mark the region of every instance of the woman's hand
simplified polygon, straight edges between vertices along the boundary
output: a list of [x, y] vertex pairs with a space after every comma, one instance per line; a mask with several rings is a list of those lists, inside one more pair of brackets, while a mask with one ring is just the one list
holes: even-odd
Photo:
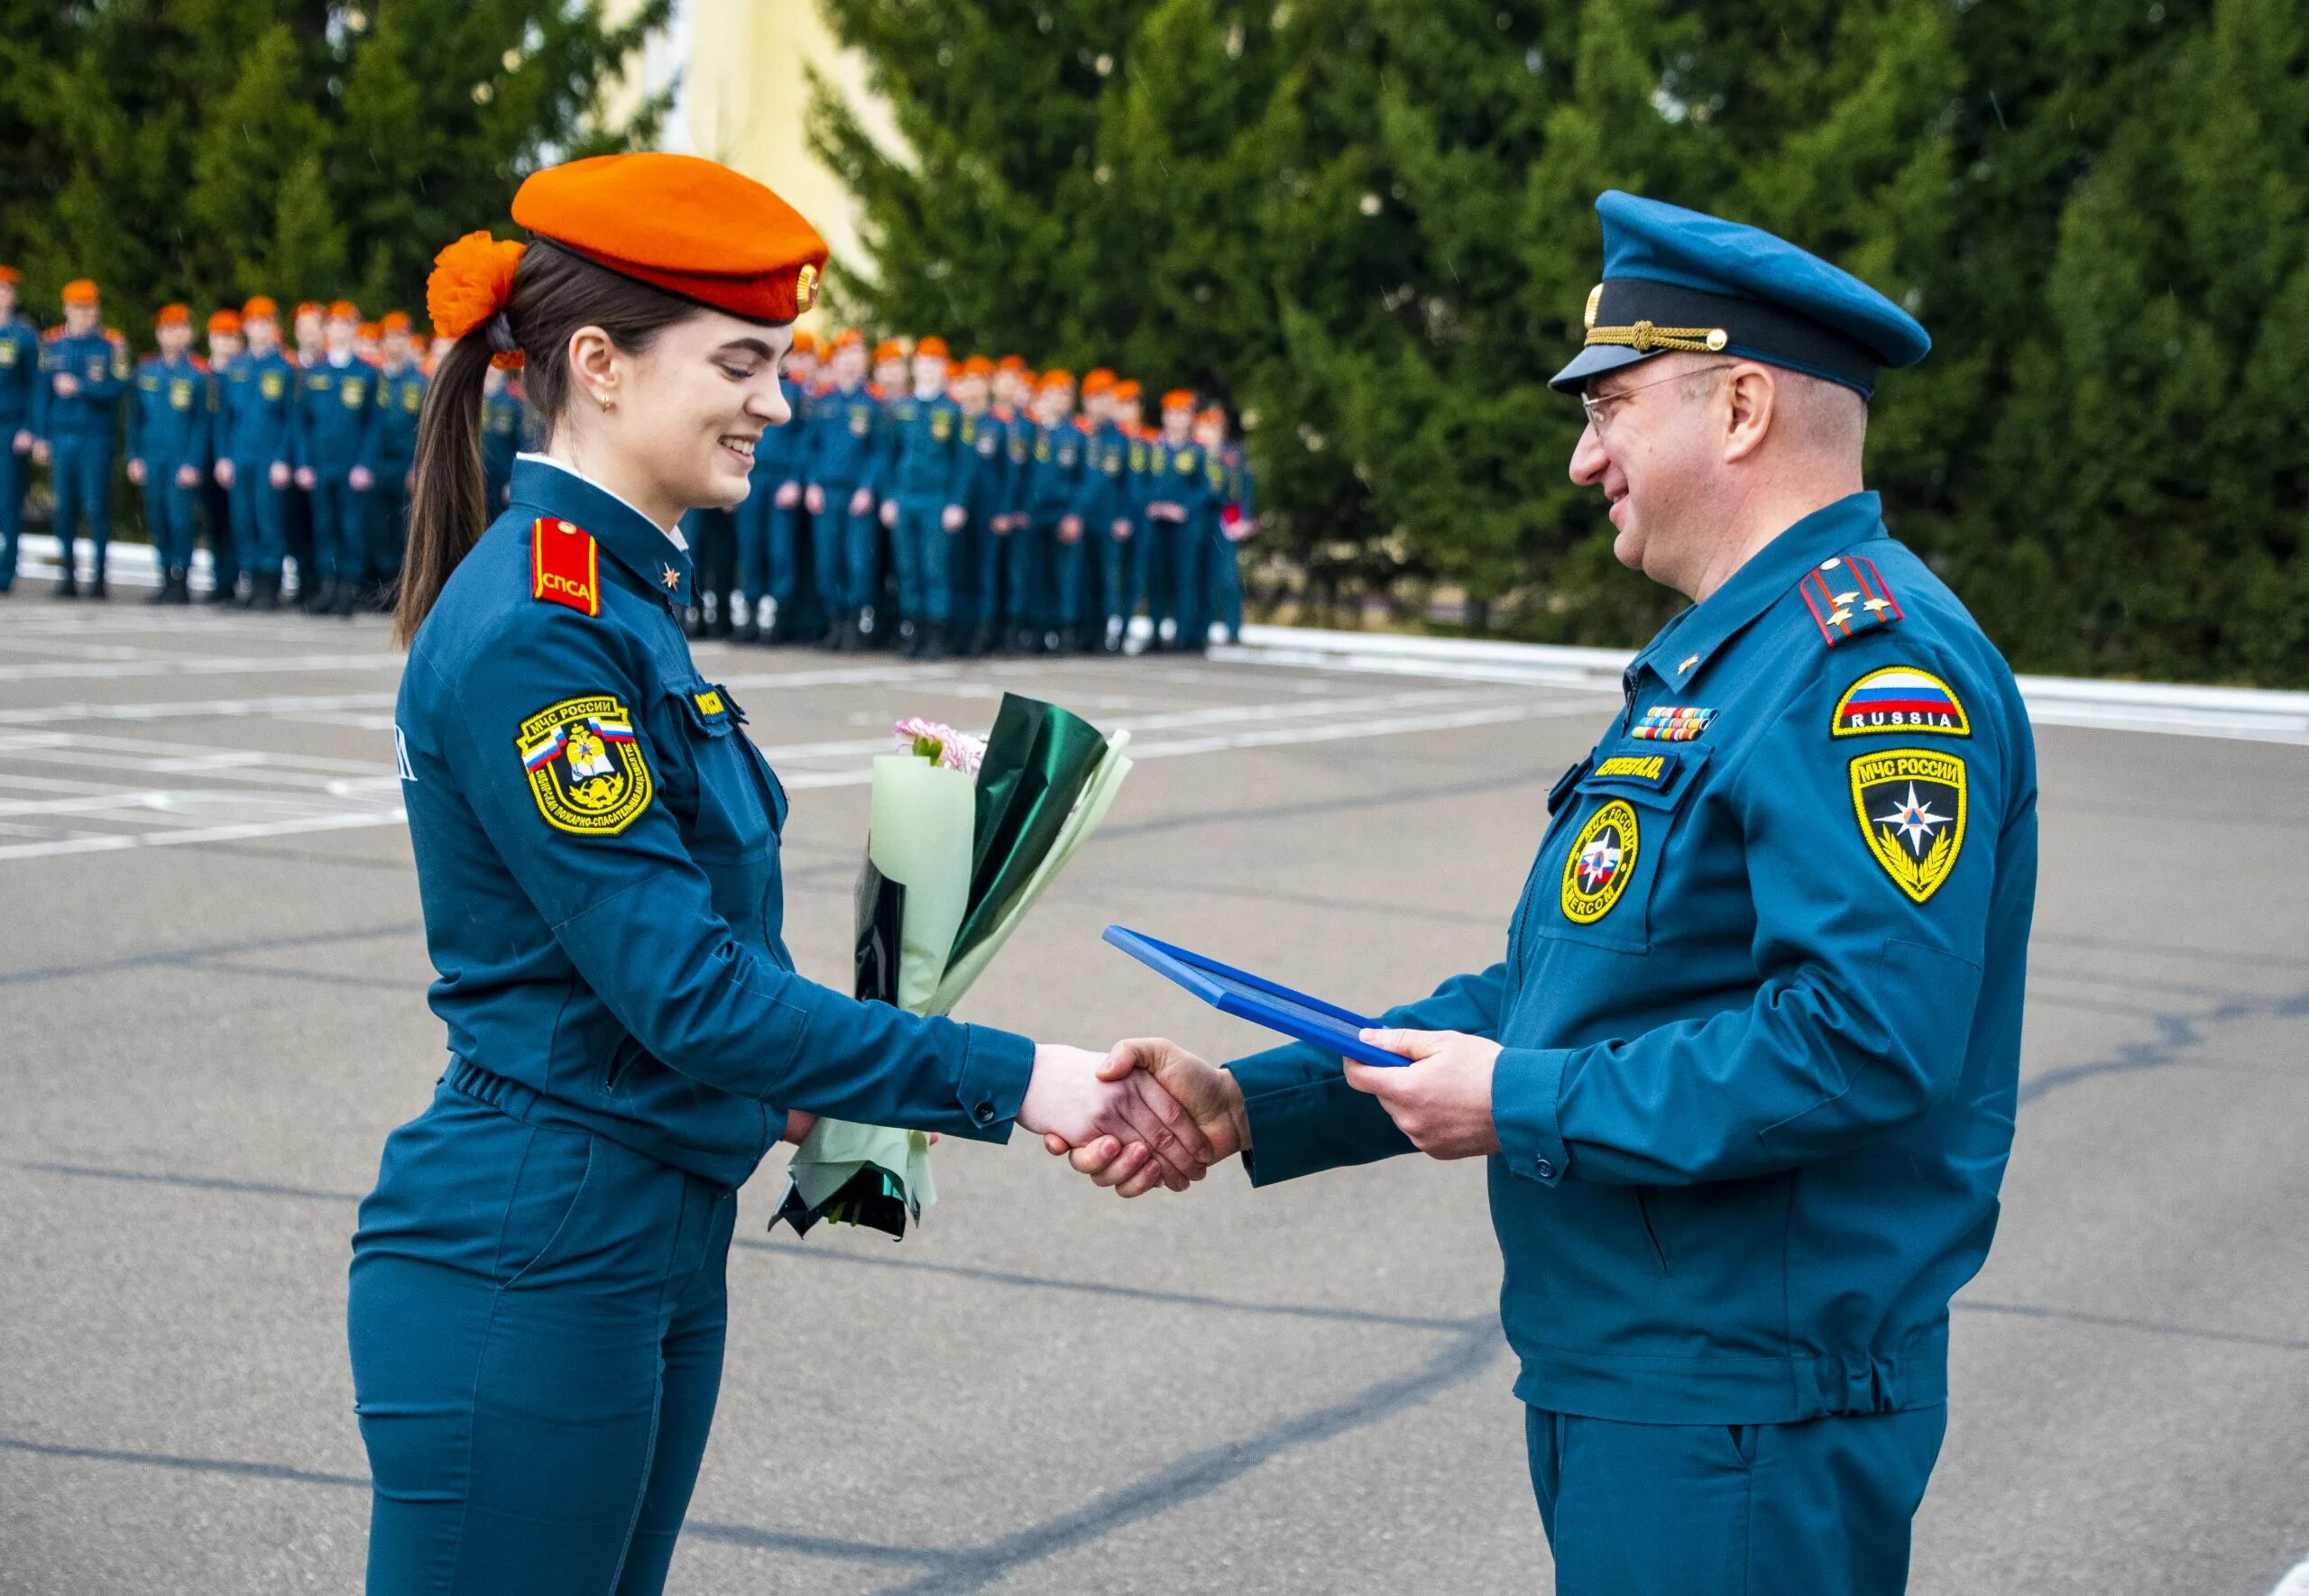
[[1109, 1134], [1124, 1143], [1126, 1154], [1137, 1146], [1151, 1151], [1162, 1166], [1164, 1185], [1177, 1192], [1200, 1179], [1219, 1156], [1192, 1117], [1146, 1070], [1132, 1069], [1112, 1081], [1102, 1078], [1108, 1057], [1074, 1047], [1037, 1045], [1032, 1077], [1017, 1119], [1023, 1127], [1078, 1148]]

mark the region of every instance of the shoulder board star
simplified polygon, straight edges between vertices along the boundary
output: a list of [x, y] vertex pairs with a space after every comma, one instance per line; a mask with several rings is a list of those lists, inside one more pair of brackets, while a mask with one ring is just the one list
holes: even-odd
[[1831, 648], [1858, 632], [1897, 623], [1905, 615], [1877, 566], [1863, 555], [1846, 555], [1830, 558], [1803, 576], [1798, 590], [1826, 646]]

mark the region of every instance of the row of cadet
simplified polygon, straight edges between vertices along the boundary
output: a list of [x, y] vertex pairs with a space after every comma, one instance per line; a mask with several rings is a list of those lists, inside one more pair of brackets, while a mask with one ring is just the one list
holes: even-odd
[[[210, 601], [272, 610], [286, 600], [315, 612], [344, 615], [384, 606], [400, 570], [418, 425], [428, 387], [417, 332], [402, 312], [366, 324], [350, 301], [296, 307], [293, 351], [283, 347], [278, 307], [265, 296], [207, 317], [205, 353], [195, 351], [193, 318], [183, 305], [164, 306], [154, 317], [155, 352], [133, 363], [125, 337], [103, 323], [97, 285], [84, 280], [65, 285], [62, 324], [41, 334], [15, 313], [16, 272], [0, 265], [0, 593], [13, 586], [31, 467], [46, 464], [60, 553], [59, 597], [106, 599], [115, 465], [124, 457], [127, 480], [139, 490], [159, 578], [151, 602], [188, 603], [195, 542], [205, 536], [214, 564]], [[520, 426], [520, 403], [501, 381], [493, 383], [485, 427], [493, 468], [508, 478]], [[90, 546], [87, 583], [79, 579], [78, 545], [84, 533]]]
[[[1242, 601], [1237, 546], [1256, 527], [1253, 474], [1221, 412], [1173, 390], [1149, 427], [1138, 385], [1105, 371], [1032, 372], [1021, 358], [953, 360], [941, 338], [868, 346], [848, 329], [824, 342], [798, 330], [784, 381], [792, 419], [759, 440], [749, 500], [732, 512], [694, 512], [685, 527], [697, 555], [698, 635], [921, 655], [1125, 650], [1142, 607], [1149, 647], [1200, 649], [1214, 629], [1239, 634]], [[132, 365], [126, 339], [104, 325], [95, 283], [66, 285], [62, 325], [41, 335], [15, 313], [16, 272], [0, 265], [0, 594], [13, 586], [31, 466], [47, 465], [60, 559], [58, 596], [106, 598], [114, 468], [124, 449], [128, 480], [140, 490], [160, 580], [151, 602], [189, 603], [195, 543], [209, 546], [214, 603], [346, 615], [388, 605], [402, 557], [417, 429], [436, 347], [399, 311], [368, 324], [351, 302], [297, 306], [287, 348], [276, 304], [263, 296], [207, 317], [203, 353], [186, 307], [165, 306], [154, 318], [155, 352]], [[483, 419], [489, 504], [505, 503], [514, 454], [536, 443], [515, 382], [492, 370]], [[77, 548], [84, 531], [93, 555], [83, 584]]]
[[954, 359], [942, 338], [868, 344], [848, 329], [823, 344], [798, 331], [784, 381], [792, 420], [758, 441], [748, 500], [732, 512], [693, 512], [684, 524], [696, 555], [699, 599], [691, 627], [702, 635], [768, 643], [813, 641], [832, 651], [890, 647], [909, 657], [1136, 650], [1132, 623], [1144, 608], [1145, 647], [1200, 652], [1217, 627], [1231, 639], [1243, 624], [1238, 546], [1256, 527], [1253, 477], [1242, 450], [1228, 441], [1226, 414], [1182, 390], [1164, 395], [1151, 427], [1138, 384], [1106, 370], [1030, 371], [1021, 357]]

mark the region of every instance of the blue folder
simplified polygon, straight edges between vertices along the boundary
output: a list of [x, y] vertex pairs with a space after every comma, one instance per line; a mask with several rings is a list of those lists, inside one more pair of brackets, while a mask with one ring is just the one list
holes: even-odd
[[1400, 1068], [1412, 1060], [1361, 1041], [1358, 1032], [1377, 1025], [1375, 1021], [1117, 924], [1107, 929], [1103, 939], [1223, 1012], [1368, 1065]]

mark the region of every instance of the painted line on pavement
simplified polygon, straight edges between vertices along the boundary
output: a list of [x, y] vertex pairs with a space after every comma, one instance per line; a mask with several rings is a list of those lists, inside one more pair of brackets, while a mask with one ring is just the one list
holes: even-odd
[[2284, 1576], [2271, 1592], [2271, 1596], [2309, 1596], [2309, 1559], [2304, 1559]]

